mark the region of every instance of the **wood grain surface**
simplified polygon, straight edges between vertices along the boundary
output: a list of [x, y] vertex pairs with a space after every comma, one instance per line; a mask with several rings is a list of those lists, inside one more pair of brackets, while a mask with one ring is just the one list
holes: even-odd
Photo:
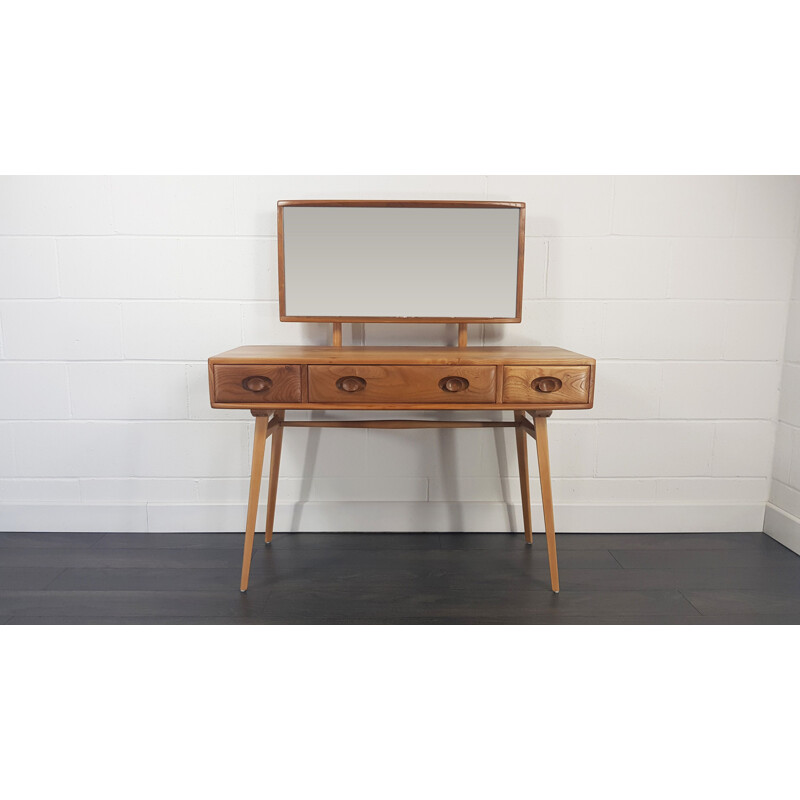
[[[301, 402], [301, 367], [297, 365], [252, 364], [240, 366], [230, 365], [213, 365], [211, 369], [212, 396], [221, 402], [256, 404], [265, 402], [274, 403], [288, 402], [297, 403]], [[256, 390], [262, 383], [264, 388]]]
[[495, 395], [496, 368], [492, 366], [468, 366], [366, 365], [353, 364], [349, 365], [312, 365], [308, 367], [309, 389], [310, 402], [331, 403], [391, 402], [398, 403], [453, 403], [493, 402]]
[[510, 403], [528, 402], [534, 405], [568, 403], [585, 403], [589, 401], [591, 371], [589, 366], [573, 367], [538, 366], [504, 366], [503, 371], [503, 401]]
[[[211, 406], [216, 408], [283, 409], [317, 409], [356, 408], [364, 410], [457, 410], [467, 408], [474, 410], [586, 409], [592, 407], [595, 359], [562, 348], [543, 346], [477, 347], [421, 347], [243, 346], [209, 358]], [[368, 375], [357, 370], [373, 367], [384, 372], [370, 372], [374, 379], [385, 380], [388, 368], [440, 367], [436, 384], [422, 391], [416, 384], [423, 373], [394, 373], [408, 378], [409, 386], [400, 386], [396, 380], [378, 392], [373, 379], [370, 390], [349, 392], [319, 384], [315, 393], [309, 390], [309, 373], [322, 365], [347, 368], [345, 372], [338, 372], [336, 379]], [[464, 392], [444, 392], [437, 384], [442, 378], [464, 376], [470, 381], [469, 374], [459, 370], [479, 368], [493, 375], [494, 394], [481, 379]], [[271, 378], [273, 386], [260, 392], [245, 389], [241, 382], [252, 377]], [[556, 391], [540, 391], [552, 387], [552, 382], [539, 382], [537, 391], [531, 385], [534, 380], [547, 378], [560, 380], [562, 384]], [[503, 383], [504, 373], [511, 387], [507, 394]]]
[[547, 346], [477, 346], [460, 348], [399, 346], [389, 347], [353, 346], [344, 347], [318, 346], [284, 346], [259, 345], [238, 347], [211, 357], [209, 364], [240, 364], [244, 363], [285, 364], [299, 363], [312, 364], [442, 364], [476, 365], [495, 364], [522, 365], [528, 364], [595, 365], [595, 359], [562, 348]]

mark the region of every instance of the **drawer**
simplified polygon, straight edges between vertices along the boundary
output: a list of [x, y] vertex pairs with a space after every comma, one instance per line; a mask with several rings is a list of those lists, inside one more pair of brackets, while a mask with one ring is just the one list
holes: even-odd
[[301, 368], [297, 365], [221, 365], [213, 365], [214, 402], [223, 403], [301, 403]]
[[392, 404], [471, 403], [495, 403], [496, 367], [484, 366], [342, 365], [310, 365], [308, 369], [309, 401], [316, 403]]
[[591, 368], [587, 366], [534, 366], [510, 367], [506, 366], [503, 373], [503, 403], [529, 403], [537, 405], [546, 404], [587, 404], [590, 400], [590, 378]]

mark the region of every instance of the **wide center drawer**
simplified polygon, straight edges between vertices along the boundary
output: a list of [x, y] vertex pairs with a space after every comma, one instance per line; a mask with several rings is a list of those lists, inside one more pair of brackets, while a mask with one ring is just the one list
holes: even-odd
[[221, 403], [273, 403], [278, 402], [301, 403], [301, 368], [297, 365], [255, 365], [213, 365], [214, 400]]
[[309, 401], [315, 403], [407, 403], [412, 404], [445, 403], [494, 403], [496, 398], [496, 368], [492, 366], [336, 365], [308, 365]]

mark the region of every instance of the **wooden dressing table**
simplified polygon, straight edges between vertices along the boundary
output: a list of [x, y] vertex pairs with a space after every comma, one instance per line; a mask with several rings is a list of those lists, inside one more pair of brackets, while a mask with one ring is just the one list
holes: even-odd
[[[525, 541], [532, 544], [527, 437], [532, 436], [536, 444], [552, 590], [559, 591], [546, 418], [555, 410], [592, 408], [596, 360], [567, 350], [544, 346], [467, 347], [467, 322], [512, 322], [521, 320], [522, 266], [524, 247], [524, 203], [452, 203], [369, 201], [283, 201], [278, 207], [278, 241], [282, 320], [324, 320], [333, 322], [332, 346], [243, 346], [209, 358], [209, 383], [212, 408], [249, 410], [256, 419], [240, 590], [247, 591], [266, 441], [272, 439], [270, 459], [265, 543], [272, 540], [283, 430], [292, 427], [382, 428], [386, 429], [514, 427], [516, 435]], [[286, 302], [283, 210], [292, 206], [306, 207], [457, 209], [517, 209], [519, 229], [517, 248], [516, 315], [512, 317], [427, 318], [298, 316], [287, 314]], [[342, 347], [342, 321], [459, 322], [458, 347]], [[484, 410], [513, 412], [513, 421], [482, 421], [390, 419], [316, 420], [294, 421], [286, 418], [291, 410], [469, 411]]]

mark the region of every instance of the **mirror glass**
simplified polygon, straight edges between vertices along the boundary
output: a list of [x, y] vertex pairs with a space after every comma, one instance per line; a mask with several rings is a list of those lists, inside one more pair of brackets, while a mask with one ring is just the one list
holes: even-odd
[[516, 318], [520, 208], [444, 207], [284, 206], [283, 211], [283, 257], [285, 317], [509, 318]]

